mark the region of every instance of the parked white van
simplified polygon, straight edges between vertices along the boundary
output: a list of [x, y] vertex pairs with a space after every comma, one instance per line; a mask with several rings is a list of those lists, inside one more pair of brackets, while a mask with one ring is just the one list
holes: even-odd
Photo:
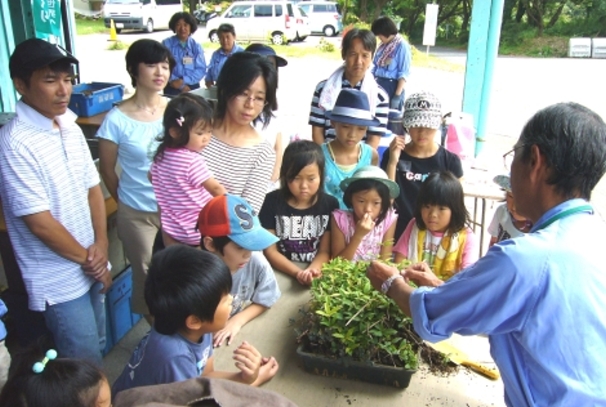
[[169, 22], [171, 18], [175, 13], [183, 11], [182, 0], [107, 0], [104, 5], [103, 10], [103, 14], [105, 27], [110, 27], [110, 21], [113, 20], [118, 33], [123, 29], [142, 29], [149, 33], [153, 32], [156, 29], [168, 29]]
[[305, 27], [306, 33], [298, 33], [297, 26], [297, 18], [303, 23], [299, 12], [291, 1], [256, 0], [258, 1], [234, 1], [231, 5], [221, 16], [210, 19], [207, 23], [206, 28], [209, 39], [213, 42], [218, 42], [218, 27], [225, 22], [234, 26], [237, 39], [243, 41], [266, 41], [270, 39], [273, 44], [281, 45], [299, 38], [301, 39], [309, 35], [309, 29]]

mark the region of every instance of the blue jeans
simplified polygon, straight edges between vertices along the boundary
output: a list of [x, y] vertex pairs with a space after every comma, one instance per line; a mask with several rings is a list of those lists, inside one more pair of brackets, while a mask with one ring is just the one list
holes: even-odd
[[377, 77], [376, 82], [385, 90], [388, 95], [390, 99], [390, 109], [397, 110], [402, 112], [403, 108], [404, 96], [404, 89], [401, 94], [396, 96], [395, 93], [397, 88], [398, 80], [385, 78]]
[[101, 351], [106, 347], [106, 332], [105, 295], [99, 293], [103, 286], [100, 282], [96, 282], [87, 293], [76, 299], [63, 303], [47, 306], [46, 310], [43, 312], [47, 327], [51, 331], [59, 357], [81, 358], [86, 359], [100, 366], [102, 365]]

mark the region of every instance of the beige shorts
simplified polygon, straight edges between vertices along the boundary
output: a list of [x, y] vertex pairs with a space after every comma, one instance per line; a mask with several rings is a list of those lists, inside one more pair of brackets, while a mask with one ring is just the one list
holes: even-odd
[[146, 315], [150, 314], [144, 299], [144, 286], [148, 268], [151, 261], [153, 244], [157, 233], [160, 227], [160, 222], [158, 212], [147, 212], [136, 210], [122, 203], [118, 203], [117, 221], [118, 235], [123, 244], [125, 253], [132, 267], [132, 275], [133, 285], [131, 302], [132, 312]]

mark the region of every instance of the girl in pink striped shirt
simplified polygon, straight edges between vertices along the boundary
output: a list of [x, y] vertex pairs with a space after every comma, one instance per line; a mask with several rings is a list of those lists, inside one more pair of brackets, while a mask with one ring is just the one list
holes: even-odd
[[213, 176], [200, 152], [206, 147], [211, 138], [213, 110], [211, 105], [202, 97], [187, 93], [183, 93], [170, 101], [166, 108], [163, 120], [164, 134], [159, 140], [160, 144], [156, 152], [150, 171], [150, 177], [159, 207], [163, 241], [165, 246], [178, 243], [197, 247], [200, 243], [200, 233], [195, 229], [199, 212], [213, 196], [227, 194], [226, 190]]

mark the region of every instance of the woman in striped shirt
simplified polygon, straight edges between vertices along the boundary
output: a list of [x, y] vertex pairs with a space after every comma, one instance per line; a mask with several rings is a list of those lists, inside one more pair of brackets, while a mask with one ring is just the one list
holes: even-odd
[[275, 150], [252, 126], [262, 113], [265, 118], [265, 125], [269, 124], [273, 111], [277, 110], [276, 92], [277, 76], [274, 66], [264, 57], [248, 52], [242, 52], [233, 55], [227, 60], [217, 81], [218, 93], [218, 100], [215, 110], [215, 117], [212, 136], [209, 144], [202, 152], [209, 168], [219, 183], [225, 187], [229, 194], [240, 196], [248, 201], [254, 210], [258, 213], [264, 200], [275, 162]]

